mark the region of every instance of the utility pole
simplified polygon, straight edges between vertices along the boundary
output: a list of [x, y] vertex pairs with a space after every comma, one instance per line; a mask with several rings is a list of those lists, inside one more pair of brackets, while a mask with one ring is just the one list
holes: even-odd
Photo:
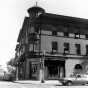
[[45, 62], [45, 52], [44, 50], [41, 60], [41, 66], [40, 73], [40, 77], [41, 83], [44, 83], [45, 82], [44, 77], [44, 72], [45, 64], [44, 66]]
[[19, 80], [18, 73], [18, 63], [17, 61], [17, 65], [16, 76], [16, 80]]

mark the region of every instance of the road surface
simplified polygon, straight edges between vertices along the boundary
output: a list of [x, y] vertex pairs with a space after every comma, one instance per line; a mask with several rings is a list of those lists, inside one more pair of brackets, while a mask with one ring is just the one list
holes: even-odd
[[63, 86], [55, 85], [51, 85], [49, 84], [50, 85], [42, 84], [34, 84], [26, 83], [28, 84], [24, 83], [20, 83], [12, 82], [0, 81], [0, 88], [88, 88], [88, 86]]

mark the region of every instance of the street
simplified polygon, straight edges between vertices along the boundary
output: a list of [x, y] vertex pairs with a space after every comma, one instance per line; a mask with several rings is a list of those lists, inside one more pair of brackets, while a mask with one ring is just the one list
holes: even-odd
[[46, 84], [39, 84], [25, 83], [14, 82], [0, 81], [0, 88], [88, 88], [88, 86], [62, 86], [56, 85], [52, 85], [48, 84], [50, 85]]

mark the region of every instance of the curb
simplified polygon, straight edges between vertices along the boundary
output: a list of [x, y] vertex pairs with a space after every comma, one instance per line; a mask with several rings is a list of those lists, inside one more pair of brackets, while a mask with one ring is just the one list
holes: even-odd
[[40, 82], [42, 81], [14, 81], [13, 83], [25, 84], [29, 84], [40, 85], [52, 85], [50, 86], [54, 85], [52, 86], [58, 85], [62, 85], [58, 82], [55, 83], [55, 81], [53, 82], [46, 81], [43, 83]]

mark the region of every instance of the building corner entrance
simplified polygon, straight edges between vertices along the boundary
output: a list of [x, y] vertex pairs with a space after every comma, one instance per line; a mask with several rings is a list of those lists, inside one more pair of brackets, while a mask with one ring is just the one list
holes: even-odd
[[[65, 77], [65, 61], [55, 60], [46, 60], [45, 63], [45, 67], [47, 67], [47, 79], [56, 79], [60, 78]], [[46, 73], [45, 72], [45, 74], [46, 74]]]

